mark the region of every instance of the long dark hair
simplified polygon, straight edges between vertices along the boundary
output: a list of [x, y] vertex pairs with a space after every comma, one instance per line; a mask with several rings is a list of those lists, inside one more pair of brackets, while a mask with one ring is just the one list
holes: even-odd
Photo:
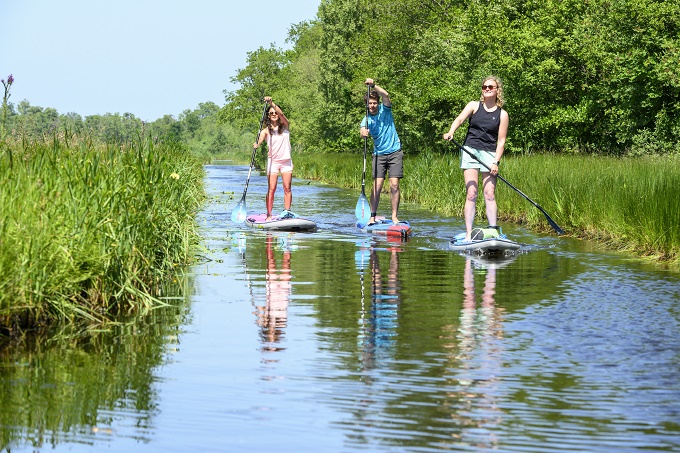
[[[274, 134], [274, 126], [272, 122], [271, 118], [269, 114], [272, 111], [276, 112], [276, 109], [274, 107], [270, 106], [267, 112], [266, 124], [270, 134]], [[279, 135], [283, 133], [283, 125], [280, 119], [280, 115], [277, 111], [277, 117], [276, 126], [278, 126], [277, 130]]]

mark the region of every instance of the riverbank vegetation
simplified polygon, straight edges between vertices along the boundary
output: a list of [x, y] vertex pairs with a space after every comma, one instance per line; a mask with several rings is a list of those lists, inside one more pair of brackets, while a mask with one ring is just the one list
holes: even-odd
[[[680, 157], [653, 157], [619, 158], [593, 156], [551, 155], [512, 157], [504, 160], [501, 171], [504, 178], [544, 208], [562, 229], [570, 236], [596, 240], [613, 249], [630, 252], [663, 262], [674, 268], [680, 268], [680, 231], [676, 226], [680, 203], [678, 198], [670, 195], [680, 183]], [[457, 154], [442, 155], [431, 152], [405, 156], [405, 177], [401, 184], [402, 199], [446, 216], [462, 217], [465, 198], [464, 181]], [[300, 153], [295, 156], [295, 177], [324, 181], [360, 190], [362, 166], [362, 157], [359, 153], [351, 155], [337, 153], [323, 155]], [[524, 224], [537, 231], [553, 232], [542, 213], [507, 185], [499, 180], [497, 192], [500, 220]], [[484, 202], [481, 196], [477, 206], [477, 222], [481, 224], [485, 218]], [[371, 177], [367, 181], [367, 194], [371, 189]], [[370, 175], [370, 155], [368, 161]]]
[[609, 155], [671, 154], [680, 152], [680, 78], [680, 3], [655, 0], [589, 0], [547, 0], [543, 2], [520, 0], [445, 2], [433, 0], [377, 0], [370, 2], [355, 0], [324, 0], [320, 5], [316, 20], [292, 26], [289, 38], [292, 49], [260, 48], [248, 54], [247, 64], [232, 80], [240, 87], [227, 95], [227, 102], [220, 114], [225, 121], [247, 127], [257, 124], [263, 89], [288, 113], [296, 142], [309, 151], [353, 151], [362, 147], [356, 130], [365, 109], [363, 105], [364, 79], [371, 77], [390, 93], [397, 127], [404, 149], [412, 153], [428, 151], [446, 153], [447, 147], [440, 138], [466, 103], [479, 97], [482, 78], [492, 73], [504, 80], [506, 106], [511, 121], [507, 146], [511, 155], [542, 152]]
[[89, 139], [66, 134], [55, 134], [51, 140], [2, 140], [0, 147], [0, 246], [0, 336], [14, 334], [24, 329], [49, 324], [56, 320], [71, 322], [91, 321], [97, 324], [129, 311], [139, 311], [159, 304], [160, 288], [183, 269], [195, 252], [192, 247], [199, 243], [195, 217], [203, 201], [203, 174], [201, 162], [176, 142], [160, 142], [144, 137], [118, 144], [99, 144]]
[[[194, 220], [202, 198], [200, 159], [204, 162], [228, 152], [249, 155], [262, 108], [262, 92], [273, 97], [290, 118], [297, 176], [358, 188], [362, 146], [357, 127], [364, 111], [364, 78], [372, 77], [391, 94], [397, 129], [407, 156], [403, 198], [447, 215], [461, 215], [463, 200], [461, 174], [449, 143], [440, 138], [463, 106], [479, 96], [479, 83], [488, 73], [502, 77], [511, 122], [502, 174], [543, 206], [570, 235], [599, 239], [607, 244], [678, 264], [677, 198], [680, 127], [680, 3], [654, 0], [588, 1], [565, 0], [477, 2], [323, 0], [314, 20], [291, 26], [287, 48], [259, 48], [247, 54], [247, 63], [231, 80], [239, 88], [226, 92], [225, 106], [204, 102], [194, 109], [146, 123], [131, 113], [83, 116], [31, 105], [26, 99], [15, 105], [8, 101], [13, 76], [2, 81], [5, 88], [0, 123], [0, 273], [0, 334], [54, 319], [104, 319], [114, 312], [151, 304], [156, 285], [189, 260], [189, 247], [197, 241]], [[541, 213], [500, 182], [499, 197], [503, 218], [547, 230]]]
[[68, 134], [80, 137], [87, 136], [89, 140], [99, 143], [126, 143], [137, 139], [140, 135], [163, 141], [173, 141], [181, 143], [192, 153], [207, 161], [212, 155], [232, 150], [242, 149], [252, 143], [254, 133], [241, 131], [228, 124], [219, 124], [218, 119], [219, 107], [211, 102], [201, 103], [193, 110], [187, 109], [175, 118], [170, 114], [151, 122], [145, 122], [131, 113], [108, 113], [101, 115], [82, 116], [73, 112], [61, 114], [54, 109], [31, 105], [28, 101], [24, 100], [16, 106], [10, 103], [5, 110], [6, 135], [13, 140], [36, 141], [50, 140], [55, 134], [61, 135]]

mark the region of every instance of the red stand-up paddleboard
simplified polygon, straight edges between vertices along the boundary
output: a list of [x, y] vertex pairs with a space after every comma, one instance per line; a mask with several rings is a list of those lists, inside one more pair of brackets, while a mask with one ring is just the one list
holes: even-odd
[[378, 217], [375, 222], [366, 224], [361, 222], [357, 222], [356, 227], [360, 229], [362, 232], [367, 233], [382, 235], [390, 237], [408, 238], [412, 234], [412, 229], [408, 221], [401, 221], [395, 225], [391, 220], [380, 217]]

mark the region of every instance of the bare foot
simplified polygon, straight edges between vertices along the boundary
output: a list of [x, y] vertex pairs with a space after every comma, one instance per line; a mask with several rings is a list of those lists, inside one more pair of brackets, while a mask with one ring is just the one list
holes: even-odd
[[270, 221], [272, 220], [272, 216], [270, 215], [268, 215], [265, 220], [266, 221]]
[[395, 225], [399, 223], [400, 222], [398, 218], [396, 217], [392, 217], [392, 220]]

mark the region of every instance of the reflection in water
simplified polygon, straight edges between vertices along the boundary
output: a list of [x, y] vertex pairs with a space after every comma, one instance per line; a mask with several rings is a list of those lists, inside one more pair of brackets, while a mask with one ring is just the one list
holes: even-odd
[[267, 351], [275, 351], [284, 350], [280, 343], [283, 338], [285, 328], [287, 324], [288, 307], [291, 290], [291, 273], [290, 268], [291, 250], [286, 241], [283, 242], [283, 253], [280, 268], [278, 267], [274, 245], [278, 240], [274, 235], [266, 235], [266, 263], [265, 279], [266, 297], [264, 306], [256, 306], [257, 323], [260, 328], [260, 336], [263, 343], [262, 350]]
[[[362, 305], [360, 337], [364, 367], [368, 369], [375, 368], [377, 364], [390, 358], [393, 352], [396, 341], [398, 322], [398, 311], [400, 303], [400, 285], [398, 277], [399, 265], [399, 254], [402, 250], [397, 243], [390, 244], [387, 250], [389, 254], [389, 266], [385, 277], [382, 272], [377, 246], [369, 244], [360, 244], [361, 250], [355, 254], [355, 259], [360, 275], [362, 287]], [[370, 269], [371, 283], [371, 303], [368, 315], [365, 311], [363, 284], [363, 277], [366, 267]]]
[[[497, 269], [508, 263], [490, 261], [484, 262], [473, 256], [467, 256], [463, 276], [463, 300], [455, 339], [457, 343], [449, 345], [452, 352], [450, 369], [451, 391], [447, 392], [447, 402], [451, 418], [460, 429], [455, 442], [485, 449], [497, 449], [500, 441], [495, 435], [503, 419], [503, 414], [499, 407], [499, 393], [500, 375], [503, 365], [503, 333], [502, 320], [504, 309], [496, 306], [495, 299]], [[480, 295], [475, 278], [483, 275], [484, 279]], [[450, 330], [456, 331], [455, 326], [448, 326]]]
[[247, 238], [244, 232], [240, 231], [235, 231], [230, 236], [232, 246], [237, 250], [242, 259], [245, 259], [246, 246], [247, 242]]
[[[291, 288], [284, 335], [274, 345], [287, 347], [281, 352], [264, 351], [255, 304], [265, 316], [268, 257], [265, 232], [229, 224], [222, 194], [242, 185], [247, 166], [234, 179], [209, 168], [208, 190], [215, 195], [213, 209], [203, 214], [206, 260], [192, 267], [182, 293], [191, 296], [152, 311], [149, 320], [112, 325], [108, 331], [67, 338], [58, 335], [0, 350], [0, 451], [82, 452], [99, 451], [249, 451], [287, 453], [319, 450], [348, 452], [535, 452], [680, 451], [679, 401], [680, 349], [680, 277], [674, 273], [633, 262], [629, 257], [601, 253], [581, 241], [522, 233], [525, 241], [542, 245], [504, 267], [465, 259], [447, 249], [450, 219], [440, 220], [424, 212], [419, 218], [419, 234], [398, 246], [398, 278], [390, 279], [392, 255], [384, 239], [359, 235], [352, 222], [355, 195], [338, 197], [335, 188], [301, 184], [302, 200], [321, 218], [335, 218], [314, 235], [294, 233], [294, 247], [280, 241], [288, 235], [274, 232], [269, 244], [274, 260], [273, 273], [281, 273], [286, 247], [291, 252]], [[389, 287], [395, 288], [397, 299], [382, 299], [397, 309], [377, 310], [373, 294], [390, 295]], [[376, 342], [376, 326], [392, 326], [392, 336]], [[255, 175], [252, 191], [266, 191], [266, 177]]]
[[[182, 328], [187, 322], [187, 311], [183, 302], [157, 308], [142, 316], [134, 316], [103, 331], [95, 330], [86, 333], [66, 327], [48, 337], [26, 335], [16, 345], [0, 344], [0, 451], [95, 451], [94, 444], [116, 438], [127, 438], [144, 446], [152, 439], [157, 428], [159, 409], [156, 371], [171, 360], [168, 355], [178, 353]], [[176, 301], [187, 288], [168, 288], [168, 294], [178, 294]]]

